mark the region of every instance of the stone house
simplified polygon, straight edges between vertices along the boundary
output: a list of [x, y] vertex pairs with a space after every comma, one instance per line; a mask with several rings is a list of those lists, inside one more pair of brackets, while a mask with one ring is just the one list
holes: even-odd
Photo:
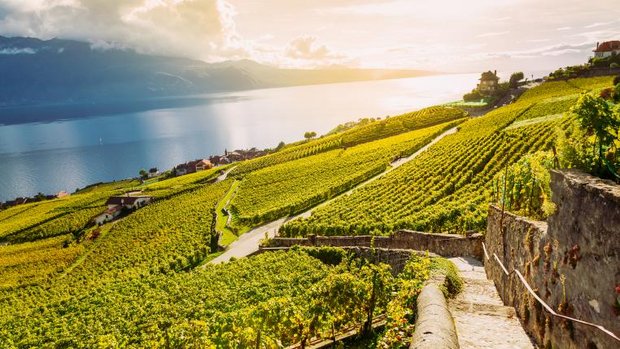
[[497, 90], [498, 86], [499, 79], [497, 76], [497, 71], [491, 72], [492, 71], [482, 72], [477, 88], [480, 93], [484, 95], [491, 95]]

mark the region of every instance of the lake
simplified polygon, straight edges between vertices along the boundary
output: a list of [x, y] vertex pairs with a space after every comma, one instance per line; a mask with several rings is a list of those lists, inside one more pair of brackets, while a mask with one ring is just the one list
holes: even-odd
[[256, 147], [261, 148], [273, 148], [281, 141], [290, 142], [302, 139], [305, 131], [313, 131], [324, 134], [339, 124], [365, 117], [384, 117], [456, 100], [476, 85], [479, 74], [456, 74], [414, 78], [292, 87], [212, 94], [200, 96], [204, 103], [189, 106], [57, 121], [48, 123], [35, 123], [0, 126], [0, 202], [20, 196], [32, 196], [39, 192], [50, 194], [64, 190], [70, 192], [92, 183], [135, 177], [140, 169], [154, 167], [164, 170], [189, 160], [221, 154], [226, 150]]

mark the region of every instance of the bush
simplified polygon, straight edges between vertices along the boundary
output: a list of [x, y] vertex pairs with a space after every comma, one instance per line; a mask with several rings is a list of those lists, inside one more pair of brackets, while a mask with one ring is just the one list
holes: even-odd
[[613, 81], [613, 85], [616, 86], [619, 84], [620, 84], [620, 75], [619, 75], [615, 77]]
[[[596, 97], [590, 94], [583, 94], [571, 109], [571, 113], [576, 117], [575, 121], [565, 130], [559, 132], [558, 139], [558, 149], [560, 164], [563, 168], [578, 168], [588, 173], [604, 178], [619, 180], [618, 171], [620, 167], [620, 150], [618, 152], [620, 120], [620, 106], [609, 103], [600, 97]], [[614, 97], [620, 92], [616, 89]]]
[[332, 247], [310, 248], [306, 247], [301, 249], [302, 251], [306, 253], [312, 257], [319, 259], [323, 263], [329, 265], [338, 265], [347, 257], [347, 253], [344, 249], [336, 247]]
[[614, 62], [610, 64], [610, 68], [613, 69], [620, 67], [620, 65], [618, 63]]
[[478, 90], [472, 90], [472, 92], [468, 93], [463, 96], [463, 100], [466, 102], [477, 102], [485, 98], [482, 96]]
[[517, 162], [498, 174], [493, 182], [493, 191], [497, 202], [507, 209], [517, 214], [523, 215], [537, 219], [545, 219], [555, 211], [555, 205], [551, 202], [550, 177], [549, 171], [554, 165], [554, 155], [550, 152], [546, 151], [525, 155]]
[[514, 72], [510, 77], [509, 81], [509, 85], [511, 88], [515, 88], [518, 87], [519, 81], [523, 80], [524, 79], [524, 75], [523, 72]]

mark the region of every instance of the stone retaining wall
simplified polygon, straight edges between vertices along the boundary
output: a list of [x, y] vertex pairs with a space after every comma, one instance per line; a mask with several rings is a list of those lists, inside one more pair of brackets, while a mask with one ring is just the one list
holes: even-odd
[[[343, 249], [352, 253], [356, 257], [371, 260], [375, 260], [378, 262], [387, 264], [391, 266], [392, 273], [396, 275], [400, 273], [413, 255], [425, 256], [426, 252], [402, 249], [394, 249], [376, 248], [372, 249], [368, 247], [358, 246], [344, 246]], [[261, 247], [254, 255], [272, 251], [287, 250], [291, 248], [292, 247]], [[430, 254], [430, 256], [435, 257], [435, 254]]]
[[285, 238], [277, 237], [269, 240], [268, 244], [261, 248], [268, 247], [289, 247], [297, 245], [302, 246], [327, 246], [344, 247], [357, 246], [370, 247], [374, 239], [374, 246], [378, 248], [393, 249], [409, 249], [421, 251], [428, 251], [446, 257], [464, 256], [481, 259], [483, 253], [481, 244], [484, 238], [482, 234], [470, 234], [466, 236], [453, 234], [436, 234], [419, 232], [404, 230], [396, 232], [389, 236], [311, 236], [307, 238]]
[[485, 260], [485, 268], [490, 279], [494, 280], [500, 296], [507, 305], [514, 306], [526, 330], [542, 347], [565, 348], [617, 348], [620, 343], [594, 328], [552, 317], [530, 295], [514, 273], [507, 277], [493, 258], [495, 253], [509, 271], [516, 270], [520, 271], [537, 294], [557, 312], [579, 319], [601, 325], [620, 335], [620, 310], [616, 305], [620, 283], [620, 186], [610, 181], [604, 181], [588, 175], [574, 171], [561, 172], [553, 171], [552, 178], [553, 201], [557, 204], [557, 212], [548, 219], [548, 223], [531, 221], [500, 210], [496, 207], [490, 207], [485, 244], [492, 260]]

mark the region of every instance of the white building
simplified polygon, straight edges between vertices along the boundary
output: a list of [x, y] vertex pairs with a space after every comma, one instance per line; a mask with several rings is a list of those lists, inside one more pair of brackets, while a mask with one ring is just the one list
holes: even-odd
[[595, 50], [593, 50], [595, 57], [600, 58], [604, 58], [620, 54], [620, 40], [615, 40], [613, 41], [609, 41], [601, 43], [597, 42], [597, 46]]

